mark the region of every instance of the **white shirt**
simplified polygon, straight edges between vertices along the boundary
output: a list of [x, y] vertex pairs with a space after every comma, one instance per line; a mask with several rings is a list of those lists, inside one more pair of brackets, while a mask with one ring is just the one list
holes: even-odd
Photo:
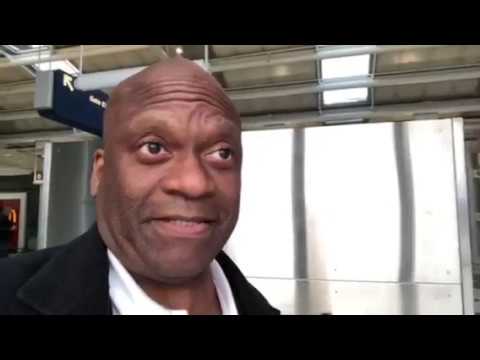
[[[184, 310], [174, 310], [166, 308], [153, 300], [144, 292], [121, 263], [110, 250], [107, 250], [110, 264], [109, 271], [109, 293], [112, 305], [114, 315], [188, 315], [188, 311]], [[210, 266], [210, 268], [223, 315], [238, 315], [238, 311], [235, 304], [232, 291], [227, 278], [219, 264], [214, 260]]]

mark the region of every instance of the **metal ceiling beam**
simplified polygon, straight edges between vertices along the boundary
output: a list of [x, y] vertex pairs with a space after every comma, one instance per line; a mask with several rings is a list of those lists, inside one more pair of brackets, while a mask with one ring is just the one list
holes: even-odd
[[480, 78], [480, 69], [466, 70], [440, 71], [407, 75], [400, 75], [377, 77], [373, 78], [364, 76], [339, 79], [325, 80], [321, 81], [318, 85], [316, 84], [301, 86], [294, 86], [265, 89], [257, 89], [252, 91], [238, 90], [227, 92], [232, 100], [246, 100], [287, 96], [306, 94], [320, 93], [325, 91], [358, 88], [371, 88], [432, 83], [439, 82], [476, 79]]
[[[227, 91], [232, 100], [242, 100], [277, 97], [318, 93], [331, 90], [358, 88], [366, 87], [370, 88], [431, 83], [447, 81], [467, 80], [480, 78], [480, 69], [461, 69], [459, 70], [445, 70], [405, 75], [378, 76], [374, 78], [364, 76], [324, 80], [319, 83], [312, 83], [311, 85], [282, 87], [274, 88], [262, 88], [254, 90], [241, 90]], [[76, 87], [81, 90], [89, 90], [111, 88], [115, 86], [121, 81], [145, 69], [145, 67], [132, 68], [93, 73], [79, 76], [75, 83]]]
[[279, 65], [320, 60], [330, 58], [358, 55], [383, 53], [397, 51], [414, 50], [431, 48], [447, 46], [448, 45], [344, 45], [342, 46], [328, 46], [320, 48], [317, 51], [313, 51], [301, 54], [296, 54], [295, 52], [291, 52], [284, 55], [272, 58], [267, 55], [248, 58], [244, 58], [240, 60], [228, 60], [227, 58], [210, 60], [210, 72], [221, 72], [259, 67]]
[[[75, 88], [84, 91], [96, 90], [100, 89], [105, 90], [112, 89], [124, 80], [142, 71], [148, 67], [143, 66], [142, 67], [138, 67], [115, 70], [105, 71], [86, 74], [78, 76], [74, 83]], [[207, 66], [203, 60], [194, 61], [206, 70]]]
[[28, 110], [26, 111], [2, 112], [0, 112], [0, 122], [5, 121], [30, 120], [37, 119], [41, 119], [40, 115], [35, 111], [32, 111]]
[[[438, 101], [424, 102], [416, 104], [386, 105], [377, 106], [372, 113], [370, 107], [362, 107], [346, 109], [330, 110], [325, 110], [322, 114], [323, 117], [319, 118], [317, 111], [296, 113], [292, 115], [288, 114], [251, 116], [243, 116], [241, 120], [247, 123], [261, 121], [277, 122], [290, 121], [291, 118], [309, 121], [312, 120], [316, 121], [345, 120], [366, 117], [363, 115], [372, 115], [376, 117], [385, 115], [402, 117], [406, 115], [413, 116], [412, 114], [422, 114], [439, 113], [443, 114], [451, 112], [466, 112], [479, 111], [480, 99], [464, 99], [462, 100]], [[0, 113], [0, 121], [30, 120], [41, 118], [36, 111], [17, 111], [11, 112]]]
[[480, 119], [478, 118], [470, 118], [464, 120], [464, 128], [466, 132], [480, 132]]
[[6, 83], [1, 85], [0, 88], [0, 98], [6, 96], [13, 96], [33, 93], [35, 90], [35, 82], [31, 81], [20, 81], [22, 82]]
[[30, 170], [26, 170], [21, 168], [15, 167], [7, 167], [2, 165], [1, 167], [0, 165], [0, 176], [13, 176], [28, 175], [32, 173], [32, 171]]
[[149, 45], [153, 53], [157, 56], [159, 60], [165, 60], [169, 58], [169, 56], [165, 49], [163, 45]]
[[[467, 99], [463, 100], [428, 102], [414, 104], [390, 105], [377, 106], [374, 110], [369, 107], [354, 108], [347, 110], [331, 110], [325, 111], [320, 114], [316, 111], [288, 114], [242, 117], [242, 124], [243, 130], [259, 130], [269, 128], [313, 126], [354, 121], [358, 119], [367, 119], [375, 121], [399, 121], [419, 119], [432, 119], [440, 117], [450, 117], [461, 116], [465, 113], [474, 112], [480, 112], [480, 99]], [[6, 135], [0, 135], [0, 145], [31, 143], [38, 141], [70, 142], [86, 141], [99, 138], [93, 135], [73, 129], [69, 130], [47, 131]]]
[[17, 144], [31, 144], [42, 141], [47, 142], [63, 143], [68, 142], [76, 142], [93, 140], [98, 138], [97, 136], [87, 133], [73, 129], [71, 130], [45, 131], [39, 132], [35, 132], [18, 134], [4, 135], [0, 135], [0, 146], [10, 145]]
[[364, 107], [354, 108], [347, 110], [330, 110], [324, 111], [320, 114], [316, 111], [288, 114], [284, 114], [260, 116], [242, 117], [242, 126], [244, 130], [256, 130], [268, 128], [283, 127], [288, 127], [330, 124], [352, 121], [358, 119], [367, 119], [377, 121], [397, 121], [419, 119], [433, 118], [441, 116], [458, 116], [464, 113], [480, 111], [480, 99], [464, 99], [466, 100], [444, 101], [426, 102], [415, 104], [389, 105], [384, 105], [378, 106], [374, 109], [368, 106]]
[[[26, 57], [21, 55], [15, 57], [15, 61], [11, 62], [6, 59], [0, 59], [0, 69], [23, 65], [31, 65], [35, 64], [61, 60], [74, 60], [79, 58], [81, 54], [80, 46], [66, 48], [57, 50], [53, 55], [39, 59], [35, 58], [35, 54], [30, 54]], [[131, 51], [148, 49], [151, 45], [84, 45], [83, 57], [118, 54]]]
[[[228, 94], [233, 101], [277, 97], [319, 93], [324, 91], [364, 87], [372, 88], [379, 87], [424, 84], [439, 82], [475, 79], [480, 78], [480, 69], [463, 70], [463, 69], [450, 71], [445, 70], [426, 73], [422, 73], [407, 75], [399, 75], [371, 78], [361, 77], [323, 81], [319, 84], [315, 83], [311, 85], [282, 87], [249, 91], [241, 90], [229, 91]], [[116, 85], [119, 78], [126, 78], [136, 73], [136, 69], [123, 69], [89, 74], [79, 77], [75, 83], [75, 86], [83, 90], [98, 89], [99, 84], [106, 88], [110, 88]], [[21, 82], [4, 85], [0, 88], [0, 96], [11, 96], [32, 93], [36, 90], [33, 82]]]
[[[321, 59], [344, 56], [363, 54], [367, 54], [388, 52], [406, 50], [413, 50], [421, 48], [443, 47], [447, 45], [364, 45], [362, 46], [344, 46], [324, 47], [320, 48], [315, 52], [313, 51], [305, 53], [303, 49], [301, 54], [291, 51], [289, 53], [273, 58], [268, 55], [243, 58], [242, 59], [228, 60], [228, 58], [218, 59], [209, 59], [208, 70], [213, 73], [226, 71], [284, 64], [306, 61], [317, 61]], [[76, 87], [82, 90], [107, 89], [115, 86], [126, 78], [124, 74], [132, 75], [141, 71], [146, 68], [142, 66], [126, 69], [124, 73], [114, 70], [108, 74], [101, 72], [82, 75], [77, 80]], [[97, 75], [104, 76], [101, 80], [105, 79], [105, 82], [91, 80]], [[96, 87], [91, 87], [93, 82]]]
[[[0, 54], [3, 54], [7, 60], [8, 59], [11, 62], [15, 61], [14, 56], [10, 55], [10, 54], [2, 48], [4, 47], [0, 45]], [[26, 72], [32, 77], [35, 78], [36, 76], [36, 74], [30, 69], [26, 66], [21, 66], [22, 69]]]
[[[32, 153], [27, 154], [14, 150], [10, 150], [5, 152], [0, 152], [0, 161], [1, 167], [7, 167], [27, 170], [29, 169], [33, 169], [34, 158]], [[11, 155], [6, 158], [5, 153]]]

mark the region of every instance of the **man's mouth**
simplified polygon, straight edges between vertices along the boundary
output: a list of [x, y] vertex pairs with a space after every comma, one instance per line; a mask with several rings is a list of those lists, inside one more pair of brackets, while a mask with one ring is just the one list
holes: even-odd
[[203, 237], [209, 234], [216, 221], [210, 218], [202, 217], [169, 216], [153, 219], [149, 221], [157, 227], [159, 231], [167, 235], [175, 237], [185, 237], [192, 238]]

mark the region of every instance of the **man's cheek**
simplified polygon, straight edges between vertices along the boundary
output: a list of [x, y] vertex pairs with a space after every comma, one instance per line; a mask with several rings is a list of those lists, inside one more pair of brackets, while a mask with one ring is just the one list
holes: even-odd
[[114, 179], [120, 192], [122, 196], [126, 197], [127, 201], [133, 200], [138, 197], [141, 190], [145, 185], [147, 181], [146, 177], [141, 168], [140, 168], [134, 163], [127, 161], [125, 161], [120, 163], [118, 167], [113, 172]]
[[222, 191], [220, 197], [219, 195], [220, 201], [219, 208], [223, 209], [224, 213], [229, 220], [232, 218], [236, 217], [239, 210], [240, 202], [240, 188], [239, 184], [235, 183], [229, 183], [227, 187]]
[[240, 199], [241, 187], [241, 180], [240, 176], [236, 175], [232, 175], [225, 178], [221, 185], [223, 194], [227, 200], [231, 205], [230, 206], [234, 207], [238, 203]]

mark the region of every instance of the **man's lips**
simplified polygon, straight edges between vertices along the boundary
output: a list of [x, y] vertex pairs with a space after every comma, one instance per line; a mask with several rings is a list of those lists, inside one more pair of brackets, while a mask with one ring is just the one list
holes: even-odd
[[213, 226], [215, 225], [216, 221], [212, 218], [200, 216], [187, 216], [174, 215], [170, 216], [163, 216], [149, 219], [148, 223], [152, 224], [157, 227], [158, 226], [159, 231], [167, 235], [178, 237], [187, 237], [191, 238], [202, 237], [208, 234]]

